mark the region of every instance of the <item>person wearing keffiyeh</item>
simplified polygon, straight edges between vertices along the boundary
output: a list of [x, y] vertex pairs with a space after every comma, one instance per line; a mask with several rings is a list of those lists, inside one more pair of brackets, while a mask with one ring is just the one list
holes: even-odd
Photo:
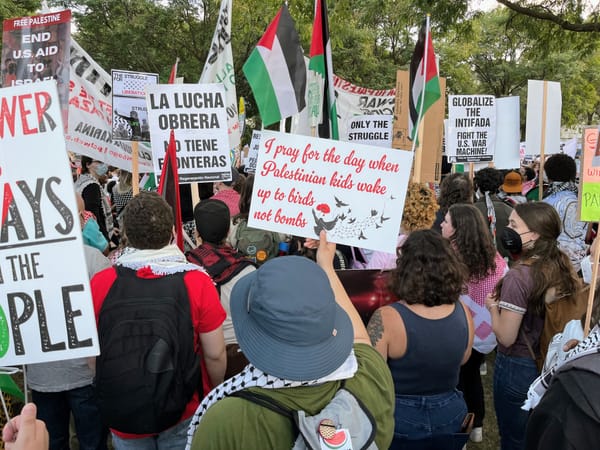
[[511, 257], [509, 251], [503, 247], [500, 237], [501, 232], [508, 224], [508, 218], [512, 212], [512, 208], [497, 197], [498, 191], [504, 180], [501, 172], [494, 168], [489, 167], [480, 170], [474, 174], [474, 182], [476, 190], [476, 194], [478, 198], [474, 205], [483, 215], [488, 225], [490, 232], [494, 239], [498, 252], [504, 257]]
[[543, 201], [553, 206], [558, 213], [561, 220], [562, 231], [558, 239], [559, 246], [569, 257], [576, 272], [580, 271], [582, 259], [586, 256], [588, 247], [585, 241], [587, 229], [587, 223], [578, 220], [578, 189], [576, 181], [576, 164], [574, 159], [565, 154], [556, 154], [549, 157], [544, 166], [544, 170], [550, 182], [549, 186], [544, 192], [544, 197]]

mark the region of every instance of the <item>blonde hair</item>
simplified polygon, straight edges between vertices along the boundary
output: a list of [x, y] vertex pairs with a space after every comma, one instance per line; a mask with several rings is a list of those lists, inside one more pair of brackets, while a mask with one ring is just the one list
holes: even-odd
[[425, 183], [419, 183], [411, 182], [408, 187], [404, 207], [402, 220], [401, 224], [402, 232], [407, 233], [418, 230], [431, 228], [435, 220], [436, 214], [439, 208], [434, 191]]

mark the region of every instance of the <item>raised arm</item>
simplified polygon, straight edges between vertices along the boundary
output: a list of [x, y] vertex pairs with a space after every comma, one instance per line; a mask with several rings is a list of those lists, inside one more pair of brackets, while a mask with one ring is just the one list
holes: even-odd
[[336, 245], [327, 241], [326, 233], [323, 229], [320, 234], [320, 239], [317, 254], [317, 263], [326, 273], [338, 304], [343, 308], [348, 315], [352, 323], [354, 332], [354, 342], [372, 345], [365, 326], [358, 312], [352, 303], [340, 280], [335, 271], [333, 264], [333, 260], [335, 255]]

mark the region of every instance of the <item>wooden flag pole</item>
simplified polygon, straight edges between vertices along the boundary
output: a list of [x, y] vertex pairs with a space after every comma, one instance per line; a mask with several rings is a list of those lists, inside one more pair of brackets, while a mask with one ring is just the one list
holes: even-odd
[[418, 145], [416, 145], [414, 149], [413, 172], [412, 180], [416, 183], [421, 183], [422, 161], [422, 152], [423, 154], [422, 146], [423, 140], [424, 122], [423, 118], [420, 119], [417, 134]]
[[541, 137], [540, 160], [540, 164], [538, 176], [539, 194], [538, 200], [541, 201], [543, 198], [543, 173], [545, 158], [545, 151], [546, 129], [547, 104], [548, 88], [548, 82], [544, 79], [543, 86], [543, 92], [542, 115], [542, 128]]
[[590, 283], [590, 287], [588, 295], [588, 300], [585, 323], [584, 326], [584, 338], [588, 335], [590, 330], [592, 309], [593, 309], [594, 296], [596, 288], [597, 282], [599, 261], [600, 257], [600, 249], [598, 248], [600, 244], [600, 238], [596, 238], [592, 245], [592, 249], [591, 253], [592, 257], [592, 279]]
[[132, 141], [132, 192], [134, 196], [139, 194], [139, 156], [138, 151], [139, 141]]
[[471, 162], [469, 164], [469, 176], [470, 180], [473, 180], [474, 178], [474, 164], [475, 163]]

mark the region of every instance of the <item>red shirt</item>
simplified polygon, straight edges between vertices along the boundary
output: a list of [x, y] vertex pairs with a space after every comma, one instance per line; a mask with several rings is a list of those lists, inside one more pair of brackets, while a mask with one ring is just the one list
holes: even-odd
[[[202, 271], [193, 270], [186, 273], [184, 280], [187, 289], [195, 334], [194, 348], [199, 349], [199, 353], [202, 357], [202, 350], [199, 340], [199, 334], [211, 332], [221, 326], [226, 317], [226, 313], [221, 305], [218, 293], [210, 277]], [[100, 310], [106, 296], [117, 276], [115, 268], [111, 267], [96, 274], [91, 281], [91, 289], [96, 319], [98, 321]], [[198, 394], [196, 392], [183, 412], [180, 422], [187, 419], [193, 415], [199, 404]], [[213, 388], [208, 375], [203, 358], [201, 358], [201, 364], [203, 389], [206, 396]], [[147, 268], [143, 268], [137, 271], [137, 276], [141, 278], [155, 278], [159, 277]], [[122, 433], [116, 430], [110, 430], [123, 439], [148, 437], [153, 435], [145, 435]]]

